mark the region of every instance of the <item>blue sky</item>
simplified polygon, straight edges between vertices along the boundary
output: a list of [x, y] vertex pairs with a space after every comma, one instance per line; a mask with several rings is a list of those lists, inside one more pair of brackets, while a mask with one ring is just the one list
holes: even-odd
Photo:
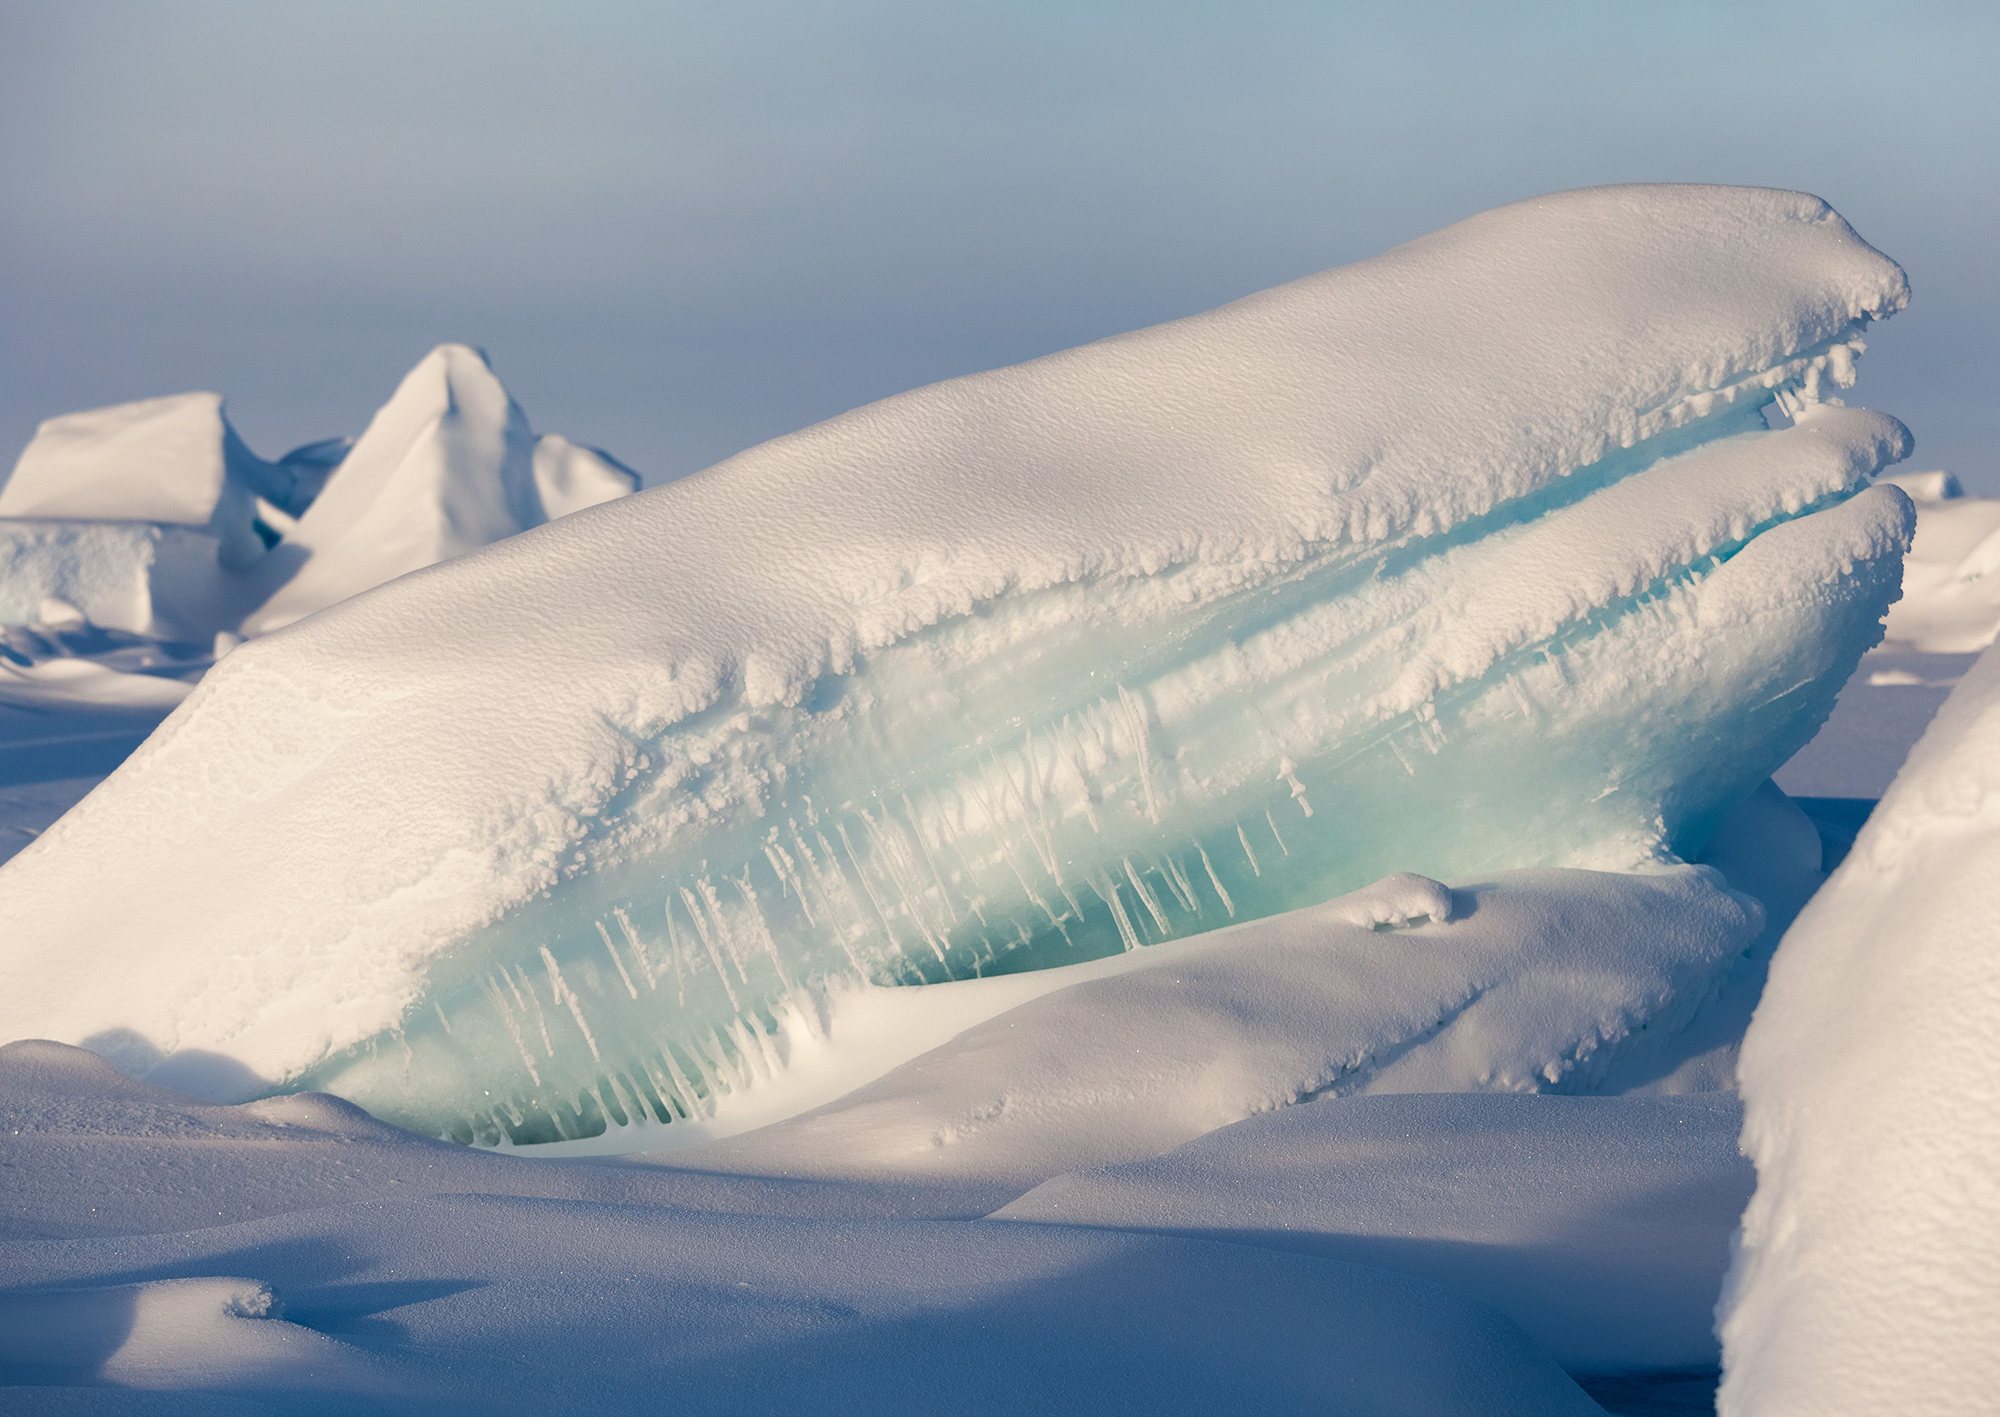
[[462, 3], [0, 3], [0, 459], [25, 442], [38, 419], [76, 408], [200, 387], [223, 391], [250, 444], [265, 453], [360, 426], [410, 363], [446, 338], [482, 344], [539, 428], [602, 444], [658, 481], [869, 399], [1190, 312], [1381, 249], [1488, 206], [1562, 187], [1628, 180], [1722, 181], [1805, 188], [1826, 198], [1911, 273], [1917, 303], [1877, 334], [1856, 399], [1901, 415], [1917, 433], [1917, 460], [1999, 493], [1996, 231], [2000, 231], [2000, 6], [1903, 4], [1072, 4]]

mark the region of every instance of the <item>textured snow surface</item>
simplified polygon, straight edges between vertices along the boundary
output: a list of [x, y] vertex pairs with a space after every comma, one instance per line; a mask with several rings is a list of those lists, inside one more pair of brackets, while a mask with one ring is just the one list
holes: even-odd
[[1742, 1111], [1733, 1094], [1711, 1093], [1685, 1097], [1567, 1097], [1496, 1094], [1367, 1096], [1319, 1101], [1252, 1118], [1155, 1158], [1057, 1176], [996, 1212], [996, 1217], [1200, 1236], [1313, 1253], [1419, 1274], [1481, 1298], [1512, 1319], [1571, 1371], [1712, 1368], [1718, 1360], [1712, 1312], [1735, 1228], [1755, 1178], [1736, 1146]]
[[2000, 1030], [2000, 657], [1988, 651], [1954, 690], [1831, 879], [1794, 922], [1773, 962], [1769, 984], [1744, 1044], [1740, 1067], [1747, 1106], [1745, 1148], [1758, 1165], [1758, 1191], [1744, 1219], [1743, 1247], [1721, 1310], [1727, 1363], [1721, 1410], [1732, 1414], [1989, 1413], [2000, 1390], [2000, 1052], [1993, 1043]]
[[118, 1077], [99, 1060], [52, 1044], [0, 1048], [0, 1151], [10, 1182], [0, 1197], [0, 1371], [10, 1411], [117, 1411], [115, 1384], [197, 1396], [201, 1410], [355, 1413], [658, 1412], [759, 1413], [797, 1408], [855, 1414], [1337, 1411], [1360, 1414], [1589, 1414], [1598, 1410], [1517, 1327], [1477, 1300], [1404, 1273], [1267, 1247], [981, 1218], [909, 1189], [754, 1181], [648, 1167], [529, 1162], [397, 1134], [336, 1099], [306, 1096], [220, 1109]]
[[256, 599], [256, 590], [221, 564], [223, 543], [205, 528], [131, 521], [0, 520], [0, 627], [32, 626], [76, 612], [99, 627], [144, 635], [165, 642], [209, 644], [217, 631], [236, 625]]
[[[533, 1136], [654, 1070], [662, 1111], [708, 1107], [691, 1049], [731, 1068], [836, 979], [906, 982], [1077, 960], [1323, 900], [1399, 869], [1448, 879], [1527, 865], [1635, 866], [1698, 848], [1715, 824], [1813, 732], [1894, 594], [1911, 511], [1897, 490], [1854, 490], [1909, 443], [1893, 419], [1810, 402], [1850, 374], [1862, 327], [1906, 301], [1903, 276], [1815, 198], [1751, 189], [1660, 187], [1574, 192], [1493, 211], [1386, 254], [1169, 325], [899, 396], [747, 452], [678, 484], [576, 514], [377, 590], [230, 654], [139, 755], [0, 874], [23, 944], [0, 969], [0, 1031], [93, 1041], [136, 1069], [164, 1053], [218, 1053], [269, 1085], [407, 1058], [427, 1126], [460, 1128], [521, 1116]], [[440, 449], [474, 442], [505, 488], [465, 513], [498, 524], [531, 488], [533, 457], [479, 363], [443, 351], [406, 385], [452, 389], [450, 416], [383, 411], [297, 530], [317, 548], [374, 546], [339, 484], [433, 488]], [[1778, 397], [1800, 423], [1765, 433], [1757, 409]], [[115, 853], [126, 889], [96, 886]]]

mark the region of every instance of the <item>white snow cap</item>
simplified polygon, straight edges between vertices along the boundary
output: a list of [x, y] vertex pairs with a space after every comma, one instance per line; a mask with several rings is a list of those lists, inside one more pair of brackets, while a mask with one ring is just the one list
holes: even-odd
[[544, 521], [535, 485], [533, 436], [525, 415], [492, 372], [483, 352], [451, 343], [433, 350], [404, 378], [284, 542], [305, 556], [304, 564], [243, 627], [249, 635], [267, 632], [394, 577], [503, 539]]
[[[1908, 540], [1909, 501], [1890, 487], [1851, 492], [1909, 441], [1892, 418], [1834, 408], [1768, 433], [1756, 411], [1849, 380], [1865, 326], [1906, 303], [1904, 275], [1816, 197], [1752, 188], [1657, 186], [1570, 191], [1488, 212], [1389, 252], [1166, 325], [894, 397], [761, 446], [680, 482], [580, 512], [381, 588], [232, 652], [139, 754], [0, 874], [24, 946], [0, 960], [0, 1032], [223, 1053], [276, 1082], [381, 1036], [385, 1062], [405, 1037], [439, 1108], [478, 1096], [510, 1067], [552, 1107], [678, 1016], [652, 993], [686, 963], [689, 1025], [727, 1030], [817, 975], [941, 964], [1075, 927], [1108, 950], [1324, 898], [1399, 869], [1441, 878], [1516, 865], [1628, 865], [1658, 856], [1664, 821], [1700, 834], [1808, 737], [1878, 627]], [[447, 345], [409, 376], [297, 529], [312, 557], [256, 624], [268, 630], [352, 590], [538, 518], [530, 431], [476, 352]], [[562, 1056], [524, 1062], [478, 982], [503, 956]], [[101, 889], [104, 860], [122, 861], [124, 890]]]
[[0, 517], [148, 521], [206, 527], [214, 516], [228, 483], [222, 398], [215, 393], [195, 392], [69, 414], [44, 421], [0, 490]]
[[220, 540], [220, 561], [231, 570], [242, 570], [261, 558], [265, 547], [251, 526], [255, 512], [254, 465], [262, 465], [244, 447], [225, 417], [221, 395], [194, 392], [64, 415], [44, 421], [0, 490], [0, 518], [148, 522], [206, 528]]
[[1758, 1166], [1759, 1188], [1744, 1218], [1739, 1257], [1720, 1308], [1726, 1365], [1719, 1410], [1729, 1417], [1816, 1417], [1892, 1413], [1926, 1417], [1992, 1412], [2000, 1374], [2000, 652], [1988, 651], [1954, 690], [1836, 872], [1787, 932], [1741, 1054], [1740, 1076], [1747, 1107], [1744, 1148]]
[[267, 633], [373, 586], [511, 536], [551, 519], [632, 493], [638, 476], [601, 453], [552, 434], [536, 439], [525, 414], [497, 378], [483, 352], [461, 344], [444, 344], [431, 351], [404, 379], [340, 463], [311, 507], [285, 537], [277, 562], [302, 557], [304, 566], [243, 624], [245, 634]]

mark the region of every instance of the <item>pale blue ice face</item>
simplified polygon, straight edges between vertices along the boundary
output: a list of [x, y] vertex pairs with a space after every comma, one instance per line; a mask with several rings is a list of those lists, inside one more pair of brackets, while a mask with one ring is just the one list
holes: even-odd
[[[647, 749], [673, 772], [640, 781], [606, 815], [680, 823], [669, 844], [579, 877], [477, 935], [433, 969], [404, 1029], [365, 1042], [297, 1081], [347, 1095], [396, 1122], [464, 1139], [529, 1141], [588, 1134], [645, 1113], [661, 1121], [705, 1113], [789, 1027], [812, 1027], [832, 980], [912, 983], [1056, 966], [1313, 903], [1402, 869], [1446, 879], [1543, 864], [1625, 868], [1697, 849], [1716, 822], [1816, 731], [1897, 589], [1909, 504], [1888, 489], [1862, 494], [1854, 460], [1814, 461], [1806, 431], [1764, 433], [1754, 408], [1738, 408], [1624, 451], [1449, 533], [1324, 553], [1232, 592], [1182, 585], [1188, 569], [1012, 596], [875, 653], [792, 708], [723, 708], [677, 724]], [[1873, 415], [1826, 411], [1867, 452], [1861, 470], [1900, 452], [1901, 429]], [[720, 790], [752, 763], [758, 791]]]

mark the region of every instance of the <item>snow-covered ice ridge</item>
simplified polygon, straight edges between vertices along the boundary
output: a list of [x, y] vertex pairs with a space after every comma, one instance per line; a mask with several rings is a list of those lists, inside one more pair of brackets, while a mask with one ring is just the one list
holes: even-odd
[[[351, 600], [233, 652], [129, 764], [0, 873], [21, 946], [0, 965], [0, 1035], [87, 1040], [136, 1070], [162, 1054], [215, 1054], [252, 1074], [239, 1088], [316, 1085], [431, 1132], [526, 1140], [595, 1130], [619, 1095], [665, 1118], [706, 1110], [737, 1054], [822, 1005], [826, 981], [918, 982], [1070, 962], [1319, 901], [1399, 869], [1447, 879], [1544, 864], [1624, 869], [1683, 855], [1814, 731], [1894, 598], [1912, 521], [1908, 498], [1865, 479], [1910, 446], [1894, 419], [1822, 403], [1825, 386], [1850, 382], [1865, 325], [1904, 306], [1904, 275], [1812, 196], [1684, 185], [1581, 190], [1494, 210], [1389, 252], [1177, 322], [895, 397], [755, 448], [682, 482], [575, 515]], [[1777, 400], [1798, 423], [1767, 432], [1760, 410]], [[115, 855], [126, 889], [96, 884]]]
[[608, 455], [553, 434], [537, 436], [480, 351], [451, 343], [434, 349], [407, 374], [358, 439], [337, 438], [306, 445], [271, 463], [246, 447], [214, 392], [187, 393], [65, 415], [45, 421], [0, 486], [0, 626], [50, 623], [48, 604], [105, 628], [206, 647], [217, 633], [258, 635], [393, 578], [635, 490], [638, 477]]

